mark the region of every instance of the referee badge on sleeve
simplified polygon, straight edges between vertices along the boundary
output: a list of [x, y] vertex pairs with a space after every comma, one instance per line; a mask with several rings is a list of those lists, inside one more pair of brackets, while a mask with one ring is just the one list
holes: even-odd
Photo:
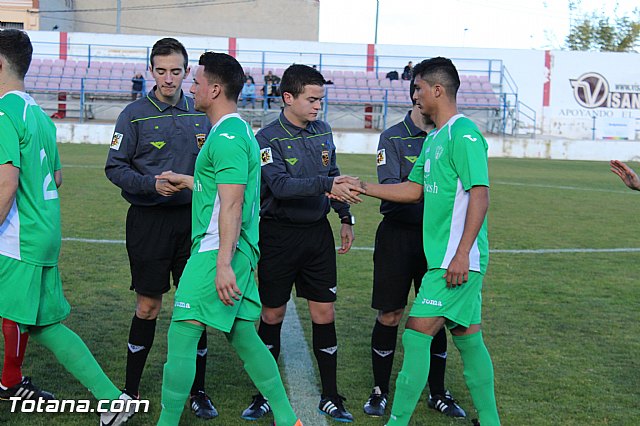
[[272, 152], [270, 147], [267, 147], [260, 150], [261, 163], [261, 167], [262, 166], [273, 163]]
[[324, 150], [323, 152], [322, 150], [322, 164], [324, 167], [328, 166], [330, 161], [329, 152], [328, 150]]
[[114, 132], [110, 146], [110, 148], [115, 150], [119, 150], [123, 137], [123, 133]]
[[386, 154], [385, 149], [379, 149], [377, 152], [377, 156], [376, 160], [377, 166], [385, 165], [386, 163]]

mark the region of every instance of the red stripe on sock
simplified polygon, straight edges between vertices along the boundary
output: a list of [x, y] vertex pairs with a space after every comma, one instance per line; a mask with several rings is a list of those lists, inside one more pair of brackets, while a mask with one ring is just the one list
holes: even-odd
[[29, 336], [28, 333], [20, 333], [19, 325], [16, 322], [3, 318], [2, 327], [2, 332], [4, 337], [5, 345], [4, 350], [5, 354], [4, 359], [4, 364], [0, 381], [5, 387], [10, 387], [14, 386], [22, 381], [22, 371], [21, 369]]

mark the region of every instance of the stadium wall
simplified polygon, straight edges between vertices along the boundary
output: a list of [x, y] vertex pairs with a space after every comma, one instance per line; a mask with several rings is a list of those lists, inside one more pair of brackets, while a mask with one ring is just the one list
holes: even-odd
[[[487, 63], [502, 65], [509, 71], [502, 73], [502, 91], [515, 90], [518, 95], [517, 101], [525, 104], [536, 113], [535, 134], [572, 139], [640, 139], [640, 73], [640, 55], [633, 53], [616, 53], [466, 48], [422, 46], [378, 45], [375, 48], [376, 68], [383, 70], [394, 69], [401, 70], [408, 60], [418, 61], [422, 58], [436, 56], [452, 57], [456, 63], [464, 62], [465, 68], [479, 66], [478, 73], [487, 72]], [[195, 60], [206, 49], [233, 52], [243, 65], [257, 66], [268, 56], [269, 67], [284, 67], [293, 62], [319, 65], [321, 69], [329, 63], [335, 69], [364, 70], [371, 66], [371, 45], [359, 44], [325, 43], [307, 41], [255, 39], [251, 38], [201, 37], [179, 37], [188, 48], [191, 57]], [[71, 58], [79, 59], [89, 54], [87, 46], [91, 45], [91, 56], [121, 60], [131, 57], [146, 57], [146, 51], [160, 35], [124, 35], [81, 33], [68, 33], [65, 52]], [[59, 32], [29, 32], [36, 45], [36, 55], [51, 55], [63, 49]], [[514, 82], [517, 87], [509, 88], [508, 81]]]
[[[289, 34], [297, 34], [297, 38], [305, 40], [318, 40], [319, 32], [319, 0], [265, 0], [203, 1], [177, 0], [160, 4], [152, 4], [147, 0], [128, 0], [121, 5], [120, 22], [120, 34], [157, 34], [159, 25], [165, 32], [164, 36], [179, 36], [185, 34], [215, 36], [284, 38]], [[42, 21], [41, 29], [49, 30], [55, 25], [68, 31], [83, 32], [99, 31], [103, 33], [117, 33], [116, 1], [106, 2], [102, 0], [74, 0], [73, 2], [56, 0], [41, 0], [39, 14]], [[282, 16], [287, 16], [286, 29], [283, 29]]]
[[[565, 160], [578, 160], [607, 161], [611, 159], [619, 159], [623, 161], [640, 161], [640, 141], [600, 140], [575, 140], [545, 137], [539, 137], [534, 139], [511, 137], [496, 137], [488, 136], [489, 157], [528, 158]], [[97, 124], [57, 123], [58, 135], [58, 143], [83, 143], [108, 145], [111, 141], [114, 128], [114, 124]], [[375, 154], [379, 138], [379, 134], [370, 132], [364, 133], [334, 131], [334, 140], [339, 153]]]

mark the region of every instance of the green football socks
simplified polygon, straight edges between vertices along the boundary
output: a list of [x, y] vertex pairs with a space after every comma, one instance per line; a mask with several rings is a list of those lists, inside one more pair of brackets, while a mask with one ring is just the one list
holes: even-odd
[[119, 398], [121, 392], [105, 374], [81, 338], [71, 330], [60, 323], [43, 327], [30, 327], [30, 337], [50, 350], [61, 364], [77, 379], [99, 400], [114, 400]]
[[239, 319], [237, 318], [231, 331], [225, 335], [240, 357], [249, 376], [263, 396], [268, 400], [273, 412], [275, 423], [279, 425], [294, 425], [297, 419], [286, 394], [277, 365], [276, 361], [258, 335], [253, 322]]
[[197, 346], [203, 331], [204, 327], [183, 321], [171, 321], [168, 333], [168, 346], [167, 361], [164, 366], [162, 390], [162, 409], [158, 424], [174, 426], [179, 424], [180, 419], [185, 403], [194, 380], [196, 367]]
[[463, 363], [464, 377], [475, 407], [478, 412], [480, 422], [482, 426], [499, 426], [500, 424], [495, 397], [494, 388], [494, 373], [491, 359], [482, 337], [482, 332], [461, 336], [452, 336], [453, 341], [460, 353]]
[[402, 338], [404, 350], [404, 358], [402, 368], [398, 375], [396, 382], [396, 386], [390, 419], [387, 424], [389, 426], [405, 426], [409, 424], [409, 421], [421, 394], [426, 385], [430, 367], [430, 348], [433, 337], [410, 329], [405, 329]]

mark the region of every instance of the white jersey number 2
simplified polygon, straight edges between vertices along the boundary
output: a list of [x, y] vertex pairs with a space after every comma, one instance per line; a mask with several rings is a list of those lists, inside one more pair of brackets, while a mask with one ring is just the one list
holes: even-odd
[[[50, 190], [48, 188], [51, 184], [53, 180], [50, 172], [47, 173], [44, 179], [43, 186], [43, 192], [44, 200], [50, 200], [58, 198], [58, 193], [57, 189], [54, 183], [54, 189]], [[41, 162], [41, 166], [43, 165], [46, 158], [46, 153], [44, 149], [41, 149], [40, 154]]]

